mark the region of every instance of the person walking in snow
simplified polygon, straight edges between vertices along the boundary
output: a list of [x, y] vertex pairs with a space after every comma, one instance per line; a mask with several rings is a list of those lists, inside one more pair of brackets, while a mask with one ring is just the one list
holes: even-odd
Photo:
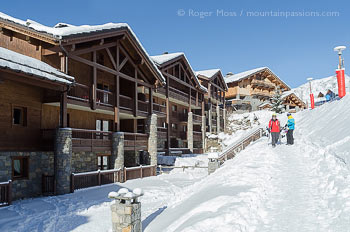
[[295, 121], [291, 114], [289, 113], [287, 114], [288, 120], [286, 126], [287, 128], [288, 126], [287, 139], [287, 145], [293, 145], [294, 143], [293, 130], [294, 132], [295, 126]]
[[269, 125], [268, 130], [270, 134], [271, 132], [272, 142], [272, 146], [275, 147], [277, 142], [278, 142], [280, 133], [280, 123], [277, 117], [276, 113], [274, 113], [272, 114], [272, 118], [269, 122]]

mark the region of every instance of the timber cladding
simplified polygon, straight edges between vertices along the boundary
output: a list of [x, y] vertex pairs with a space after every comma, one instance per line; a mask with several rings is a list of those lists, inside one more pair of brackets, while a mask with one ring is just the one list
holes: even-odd
[[[42, 88], [21, 84], [13, 81], [7, 80], [0, 84], [0, 136], [1, 150], [10, 150], [16, 148], [33, 150], [39, 147], [41, 135], [40, 133], [41, 123], [42, 101], [44, 92]], [[21, 123], [15, 124], [13, 120], [14, 116], [14, 109], [22, 110], [21, 114]]]

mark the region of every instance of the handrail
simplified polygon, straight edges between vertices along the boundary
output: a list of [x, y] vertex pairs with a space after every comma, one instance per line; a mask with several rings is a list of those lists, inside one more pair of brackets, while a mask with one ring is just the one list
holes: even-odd
[[261, 127], [258, 128], [248, 134], [244, 137], [238, 141], [234, 143], [225, 149], [218, 157], [219, 160], [222, 160], [227, 154], [228, 153], [233, 152], [231, 151], [241, 146], [243, 151], [244, 147], [244, 143], [248, 140], [250, 139], [258, 133], [260, 134], [260, 138], [262, 136], [263, 128]]

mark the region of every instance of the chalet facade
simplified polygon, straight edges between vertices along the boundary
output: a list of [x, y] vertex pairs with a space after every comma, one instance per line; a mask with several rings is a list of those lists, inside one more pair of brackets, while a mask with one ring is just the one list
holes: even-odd
[[169, 54], [164, 54], [151, 57], [161, 71], [166, 80], [165, 86], [155, 89], [153, 96], [154, 102], [157, 108], [153, 107], [158, 116], [158, 152], [175, 153], [186, 152], [190, 151], [196, 153], [203, 153], [205, 128], [204, 111], [204, 95], [207, 89], [200, 84], [184, 53], [175, 53]]
[[233, 111], [251, 111], [258, 110], [260, 106], [264, 103], [270, 102], [270, 100], [275, 94], [277, 90], [282, 92], [289, 91], [290, 87], [286, 84], [276, 75], [267, 67], [263, 67], [251, 70], [235, 74], [230, 73], [226, 75], [225, 80], [228, 87], [225, 97], [227, 103]]
[[287, 91], [282, 94], [283, 104], [285, 108], [283, 109], [287, 112], [294, 113], [307, 108], [307, 106], [294, 92], [290, 91]]
[[202, 85], [207, 88], [208, 92], [204, 95], [204, 99], [206, 122], [206, 132], [213, 133], [218, 133], [224, 130], [225, 126], [225, 118], [226, 114], [225, 109], [225, 93], [228, 89], [220, 69], [211, 69], [209, 70], [204, 70], [196, 72], [197, 77]]
[[[138, 165], [143, 161], [140, 157], [147, 157], [147, 151], [153, 154], [157, 150], [148, 147], [157, 140], [157, 135], [152, 132], [152, 125], [157, 123], [157, 115], [153, 113], [155, 108], [160, 106], [153, 102], [153, 93], [165, 84], [165, 79], [127, 24], [109, 24], [94, 26], [76, 26], [60, 23], [53, 27], [48, 27], [30, 20], [24, 21], [2, 14], [0, 14], [0, 47], [16, 54], [28, 57], [29, 63], [3, 57], [14, 63], [3, 72], [0, 85], [2, 101], [0, 105], [1, 127], [5, 132], [0, 135], [0, 165], [5, 164], [7, 173], [1, 172], [0, 181], [14, 179], [14, 198], [29, 197], [41, 194], [42, 184], [51, 178], [56, 188], [54, 192], [60, 194], [69, 192], [69, 178], [72, 172], [84, 172]], [[9, 70], [23, 63], [25, 67], [41, 67], [46, 65], [47, 70], [40, 70], [39, 74], [17, 74]], [[18, 166], [23, 168], [25, 175], [16, 180]], [[25, 79], [19, 85], [17, 79]], [[54, 76], [47, 80], [49, 74]]]

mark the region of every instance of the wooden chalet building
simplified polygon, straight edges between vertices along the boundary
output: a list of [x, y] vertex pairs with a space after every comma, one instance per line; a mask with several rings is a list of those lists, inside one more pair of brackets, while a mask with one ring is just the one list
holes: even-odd
[[154, 101], [158, 109], [154, 108], [158, 115], [158, 152], [175, 153], [186, 152], [203, 153], [205, 127], [204, 114], [204, 95], [207, 89], [200, 84], [184, 53], [174, 53], [170, 54], [167, 53], [151, 57], [161, 71], [166, 80], [166, 86], [157, 88], [153, 94]]
[[208, 92], [204, 96], [205, 107], [206, 125], [206, 132], [217, 133], [224, 130], [225, 126], [225, 93], [228, 89], [223, 76], [220, 69], [212, 69], [208, 70], [204, 70], [196, 72], [197, 77], [202, 85], [208, 89]]
[[[176, 69], [184, 79], [176, 81], [169, 77], [176, 74], [171, 72], [167, 62], [162, 71], [167, 74], [168, 88], [161, 88], [165, 83], [165, 79], [128, 25], [124, 23], [112, 23], [94, 26], [76, 26], [60, 23], [51, 28], [30, 20], [25, 21], [0, 13], [0, 48], [32, 58], [29, 64], [4, 56], [0, 59], [15, 63], [1, 71], [0, 88], [0, 98], [5, 99], [0, 102], [1, 127], [0, 142], [0, 166], [4, 164], [9, 173], [0, 175], [0, 179], [16, 179], [18, 164], [25, 172], [17, 183], [15, 198], [41, 195], [41, 175], [51, 176], [55, 181], [58, 193], [69, 193], [69, 177], [72, 172], [82, 172], [116, 168], [116, 160], [121, 151], [125, 153], [121, 166], [132, 166], [140, 164], [140, 156], [149, 150], [148, 144], [154, 139], [149, 137], [154, 108], [160, 106], [153, 102], [153, 93], [161, 89], [179, 102], [170, 107], [179, 107], [177, 112], [185, 112], [185, 108], [201, 116], [201, 103], [205, 89], [200, 89], [185, 60], [173, 62], [184, 66], [186, 71]], [[15, 68], [21, 65], [26, 68], [38, 69], [39, 73], [32, 74]], [[180, 132], [185, 130], [178, 125], [178, 134], [169, 134], [186, 139]], [[175, 116], [179, 124], [184, 120]], [[174, 146], [185, 146], [174, 142]], [[182, 107], [185, 100], [189, 105]], [[45, 66], [45, 71], [39, 68]], [[194, 126], [195, 131], [201, 131]], [[116, 146], [122, 142], [123, 146]]]
[[275, 74], [267, 67], [262, 67], [236, 74], [228, 73], [225, 78], [225, 81], [228, 87], [228, 91], [226, 92], [225, 97], [228, 106], [234, 111], [251, 111], [258, 110], [260, 105], [266, 102], [270, 102], [270, 100], [274, 95], [276, 90], [283, 91], [281, 92], [289, 91], [290, 87], [286, 84]]
[[307, 108], [307, 106], [294, 92], [290, 91], [287, 91], [282, 94], [283, 104], [285, 106], [284, 110], [287, 112], [294, 113]]

